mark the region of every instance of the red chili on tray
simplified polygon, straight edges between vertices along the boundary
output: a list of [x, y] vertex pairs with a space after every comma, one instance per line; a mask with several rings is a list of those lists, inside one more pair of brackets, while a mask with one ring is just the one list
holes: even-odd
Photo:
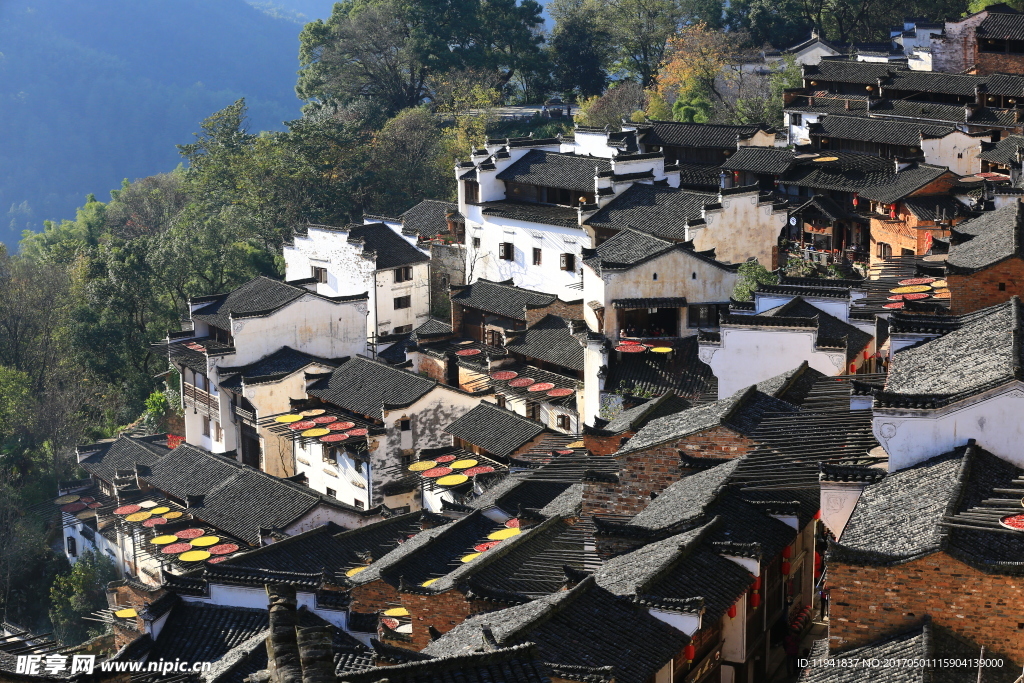
[[226, 561], [228, 558], [224, 556], [216, 556], [207, 560], [207, 564], [215, 564]]
[[457, 355], [462, 356], [472, 356], [481, 354], [483, 352], [479, 349], [464, 349], [456, 352]]
[[559, 449], [554, 451], [555, 454], [562, 455], [572, 455], [574, 451], [571, 449]]
[[87, 508], [87, 504], [80, 502], [75, 502], [62, 506], [60, 509], [62, 512], [71, 514], [79, 512]]
[[574, 390], [570, 388], [556, 388], [547, 392], [547, 395], [553, 397], [563, 397], [568, 396], [574, 393]]
[[152, 518], [144, 521], [143, 524], [144, 527], [152, 528], [156, 526], [168, 523], [168, 520], [162, 517], [158, 517], [156, 518]]
[[921, 285], [929, 284], [936, 281], [938, 278], [928, 277], [923, 277], [919, 278], [911, 278], [900, 280], [899, 282], [899, 286]]
[[883, 308], [888, 309], [900, 309], [904, 308], [905, 303], [901, 301], [899, 302], [890, 303], [884, 305]]
[[161, 549], [161, 553], [170, 555], [183, 553], [192, 549], [192, 544], [183, 542], [181, 543], [176, 543], [165, 546]]
[[513, 518], [505, 521], [505, 527], [510, 528], [520, 528], [520, 520], [517, 518]]
[[643, 345], [638, 344], [636, 345], [624, 345], [616, 346], [615, 349], [617, 351], [627, 353], [638, 353], [646, 351], [647, 347]]
[[193, 539], [205, 535], [204, 529], [192, 528], [176, 531], [173, 535], [181, 539]]
[[391, 618], [383, 618], [381, 621], [384, 625], [393, 630], [398, 628], [399, 624], [398, 620]]
[[235, 552], [239, 550], [239, 545], [232, 543], [221, 544], [206, 549], [213, 555], [226, 555]]
[[539, 382], [528, 387], [527, 391], [532, 392], [536, 392], [547, 391], [555, 388], [555, 384], [548, 382]]
[[446, 463], [451, 462], [457, 459], [455, 455], [445, 455], [433, 458], [434, 462], [439, 463]]
[[132, 514], [138, 512], [143, 509], [138, 505], [131, 504], [129, 505], [125, 505], [117, 508], [112, 512], [117, 515], [127, 515]]
[[368, 433], [368, 429], [364, 428], [359, 428], [357, 429], [353, 429], [346, 432], [347, 435], [351, 437], [366, 436]]
[[325, 426], [332, 431], [341, 431], [349, 429], [355, 427], [355, 422], [342, 421], [340, 422], [334, 422]]
[[495, 380], [504, 381], [515, 379], [518, 375], [518, 373], [514, 371], [498, 371], [491, 374], [490, 377]]
[[102, 507], [102, 503], [98, 502], [88, 503], [88, 508], [92, 509], [96, 509], [100, 507]]
[[498, 545], [501, 541], [488, 541], [474, 546], [474, 550], [477, 552], [484, 552]]
[[79, 502], [86, 503], [90, 503], [95, 502], [95, 498], [85, 496], [85, 497], [80, 497]]
[[526, 387], [534, 384], [536, 380], [532, 378], [525, 377], [521, 377], [513, 380], [509, 382], [509, 386], [519, 388]]
[[319, 438], [319, 442], [328, 443], [339, 442], [345, 440], [349, 438], [349, 434], [331, 434]]
[[327, 415], [322, 415], [324, 416], [319, 416], [312, 419], [312, 422], [322, 425], [326, 425], [334, 422], [338, 419], [337, 416]]
[[432, 478], [436, 478], [448, 475], [453, 472], [452, 468], [446, 467], [436, 467], [425, 471], [420, 474], [425, 477]]
[[495, 471], [493, 467], [489, 466], [477, 466], [462, 471], [462, 475], [463, 474], [467, 476], [472, 476], [486, 473], [490, 473]]
[[310, 420], [304, 420], [302, 421], [293, 423], [288, 425], [291, 430], [299, 431], [314, 428], [318, 425], [314, 421]]

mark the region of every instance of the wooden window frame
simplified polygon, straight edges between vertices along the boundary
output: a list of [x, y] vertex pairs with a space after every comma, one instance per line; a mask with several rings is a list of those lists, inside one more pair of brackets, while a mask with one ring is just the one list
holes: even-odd
[[394, 310], [403, 310], [411, 307], [411, 295], [407, 295], [403, 296], [394, 298]]

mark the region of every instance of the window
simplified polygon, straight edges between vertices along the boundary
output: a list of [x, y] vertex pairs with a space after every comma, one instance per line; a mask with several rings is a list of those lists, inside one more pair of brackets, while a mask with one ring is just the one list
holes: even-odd
[[542, 249], [538, 248], [533, 248], [533, 265], [538, 266], [542, 264]]
[[901, 255], [906, 256], [914, 256], [916, 252], [912, 249], [904, 248], [902, 249], [901, 250]]
[[354, 503], [354, 506], [360, 509], [365, 509], [366, 506], [364, 501], [357, 499], [355, 499], [353, 505]]
[[794, 113], [790, 115], [791, 117], [791, 125], [797, 126], [801, 126], [803, 122], [802, 121], [802, 114], [798, 113]]
[[659, 274], [655, 273], [653, 275], [653, 280], [656, 281], [658, 280], [658, 275]]
[[405, 419], [399, 422], [400, 427], [400, 431], [411, 431], [411, 420]]
[[69, 555], [73, 557], [77, 557], [77, 543], [75, 537], [68, 536], [66, 540], [67, 540], [67, 551]]
[[498, 255], [501, 260], [514, 260], [514, 247], [512, 243], [507, 242], [503, 242], [499, 244], [499, 248]]
[[688, 318], [687, 325], [691, 328], [697, 328], [718, 327], [719, 323], [719, 315], [723, 312], [728, 313], [728, 305], [723, 305], [708, 304], [706, 305], [691, 305], [688, 309]]
[[195, 384], [196, 388], [205, 391], [207, 390], [207, 379], [204, 374], [196, 373], [195, 378]]
[[887, 259], [891, 258], [892, 254], [892, 250], [891, 245], [883, 242], [876, 242], [876, 255], [878, 258]]
[[499, 407], [504, 408], [506, 407], [506, 400], [505, 396], [499, 394], [498, 396], [497, 394], [497, 399], [496, 403]]
[[468, 203], [477, 203], [479, 200], [479, 185], [477, 181], [473, 180], [467, 180], [465, 186], [465, 201]]
[[567, 415], [558, 415], [556, 422], [558, 428], [567, 430], [570, 429], [570, 417]]
[[998, 284], [998, 290], [1001, 291], [1006, 291], [1006, 284], [1005, 282], [1001, 282], [999, 283]]
[[211, 434], [210, 426], [210, 422], [211, 422], [209, 417], [204, 416], [202, 419], [202, 435], [209, 437]]
[[526, 417], [535, 420], [540, 420], [540, 408], [538, 403], [528, 402], [526, 406]]
[[473, 237], [472, 240], [472, 246], [475, 248], [479, 248], [481, 245], [481, 241], [479, 237]]
[[565, 271], [575, 271], [575, 254], [569, 253], [562, 253], [560, 259], [560, 268]]
[[330, 488], [326, 488], [326, 495], [336, 498], [337, 494], [336, 490]]
[[413, 269], [411, 265], [394, 269], [394, 282], [399, 283], [410, 281], [413, 279]]
[[394, 300], [394, 309], [405, 309], [411, 307], [411, 295], [405, 295], [407, 296], [397, 297]]
[[216, 442], [221, 442], [223, 434], [219, 421], [213, 421], [213, 440]]
[[315, 281], [319, 283], [327, 283], [327, 269], [323, 267], [312, 266], [312, 276]]
[[411, 324], [409, 325], [399, 326], [394, 329], [394, 334], [404, 334], [412, 331], [413, 326]]

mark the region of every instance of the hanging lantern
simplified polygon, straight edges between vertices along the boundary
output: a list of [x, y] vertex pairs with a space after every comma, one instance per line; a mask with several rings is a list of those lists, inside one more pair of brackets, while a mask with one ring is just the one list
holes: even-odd
[[737, 608], [736, 604], [734, 604], [729, 606], [727, 613], [730, 619], [736, 618], [737, 613]]
[[850, 374], [856, 374], [856, 364], [851, 362], [850, 367]]
[[858, 193], [854, 192], [852, 200], [852, 204], [854, 207], [858, 207], [859, 203], [859, 197]]
[[791, 558], [792, 554], [792, 546], [785, 546], [782, 551], [782, 557], [787, 560]]
[[787, 561], [783, 561], [781, 567], [782, 573], [787, 576], [789, 576], [791, 572], [791, 564]]
[[760, 594], [756, 593], [751, 594], [750, 602], [751, 606], [756, 609], [760, 606], [761, 598]]
[[740, 172], [738, 171], [733, 171], [733, 179], [735, 183], [739, 183], [740, 179]]
[[891, 220], [896, 218], [896, 211], [897, 207], [895, 203], [891, 204], [890, 203], [889, 212]]
[[684, 649], [684, 656], [688, 664], [694, 660], [696, 652], [695, 648], [692, 644], [688, 644]]
[[760, 590], [762, 584], [761, 577], [757, 576], [753, 585], [752, 589], [755, 594]]

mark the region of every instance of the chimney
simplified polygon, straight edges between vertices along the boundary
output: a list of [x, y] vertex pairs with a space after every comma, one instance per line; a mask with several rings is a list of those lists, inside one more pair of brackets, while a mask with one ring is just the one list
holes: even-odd
[[333, 683], [335, 679], [333, 656], [333, 627], [328, 624], [296, 628], [297, 642], [301, 666], [302, 683]]
[[299, 649], [296, 633], [297, 617], [297, 604], [295, 588], [289, 585], [267, 585], [266, 589], [269, 597], [269, 617], [270, 635], [266, 642], [271, 680], [275, 683], [303, 683]]

